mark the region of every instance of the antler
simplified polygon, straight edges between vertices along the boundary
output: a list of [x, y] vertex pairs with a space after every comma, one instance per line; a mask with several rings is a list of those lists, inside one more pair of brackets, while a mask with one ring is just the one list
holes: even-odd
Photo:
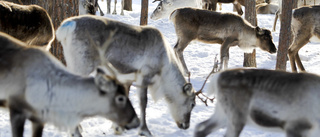
[[94, 41], [87, 31], [87, 34], [91, 44], [95, 47], [98, 52], [101, 63], [101, 65], [105, 66], [108, 70], [109, 71], [112, 73], [113, 77], [116, 77], [117, 75], [116, 71], [115, 73], [115, 68], [106, 60], [104, 56], [106, 51], [110, 45], [113, 40], [112, 38], [116, 32], [118, 30], [116, 29], [112, 31], [111, 30], [108, 37], [104, 43], [103, 42], [102, 46], [98, 46]]
[[[204, 95], [202, 91], [208, 79], [211, 75], [212, 74], [219, 71], [218, 68], [218, 63], [217, 56], [216, 54], [215, 61], [213, 68], [209, 74], [206, 78], [203, 85], [202, 86], [200, 90], [195, 93], [198, 98], [204, 103], [205, 103], [206, 106], [208, 106], [207, 101], [210, 100], [213, 104], [213, 100], [216, 98], [212, 97], [214, 98], [209, 98], [208, 96]], [[200, 94], [205, 97], [205, 99], [200, 97], [199, 94]]]
[[161, 0], [155, 0], [151, 3], [153, 3], [157, 1], [163, 1]]

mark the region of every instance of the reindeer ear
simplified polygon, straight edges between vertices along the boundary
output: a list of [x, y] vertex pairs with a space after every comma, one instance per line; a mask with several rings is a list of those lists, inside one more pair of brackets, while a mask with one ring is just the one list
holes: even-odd
[[256, 33], [256, 34], [261, 35], [265, 34], [264, 33], [264, 32], [261, 28], [257, 26], [255, 29]]
[[189, 96], [191, 96], [193, 94], [192, 90], [193, 92], [192, 88], [192, 84], [190, 83], [186, 83], [183, 87], [183, 92]]
[[111, 78], [104, 74], [104, 71], [100, 69], [97, 69], [97, 73], [94, 79], [95, 84], [99, 90], [101, 95], [102, 95], [114, 92], [117, 90], [117, 86], [115, 81]]

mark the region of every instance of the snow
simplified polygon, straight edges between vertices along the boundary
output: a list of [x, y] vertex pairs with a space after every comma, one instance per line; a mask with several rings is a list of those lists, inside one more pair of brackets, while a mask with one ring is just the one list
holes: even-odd
[[[213, 103], [209, 103], [208, 107], [203, 103], [197, 99], [197, 104], [192, 113], [190, 128], [186, 130], [179, 129], [176, 125], [168, 111], [167, 106], [164, 100], [160, 100], [156, 102], [153, 101], [150, 95], [148, 95], [147, 120], [147, 125], [154, 136], [161, 137], [181, 137], [192, 136], [196, 125], [197, 124], [209, 118], [213, 113], [215, 107]], [[214, 44], [206, 44], [196, 41], [192, 41], [184, 52], [186, 62], [191, 73], [191, 82], [196, 90], [200, 89], [206, 77], [212, 68], [215, 56], [219, 54], [220, 45]], [[110, 137], [114, 136], [111, 127], [111, 122], [103, 118], [96, 117], [84, 120], [81, 124], [84, 130], [83, 136], [87, 137]], [[319, 48], [317, 48], [318, 43], [309, 43], [299, 51], [303, 63], [308, 72], [320, 74], [319, 68], [320, 62]], [[177, 40], [173, 24], [167, 19], [163, 19], [155, 21], [148, 18], [148, 25], [158, 28], [163, 34], [172, 47], [174, 46]], [[105, 15], [106, 17], [121, 21], [130, 24], [139, 25], [140, 21], [141, 0], [133, 0], [133, 11], [124, 11], [125, 16], [115, 15]], [[258, 48], [256, 56], [257, 68], [273, 69], [275, 68], [276, 60], [276, 54], [270, 54], [259, 49]], [[280, 133], [268, 132], [254, 127], [246, 126], [239, 137], [285, 137], [284, 133]], [[0, 137], [11, 137], [11, 132], [10, 123], [8, 111], [3, 108], [0, 112]], [[230, 68], [242, 67], [243, 61], [243, 53], [237, 46], [230, 49], [229, 69]], [[63, 137], [68, 136], [65, 131], [61, 131], [55, 127], [47, 123], [44, 130], [43, 136], [48, 137]], [[273, 25], [274, 15], [258, 15], [258, 26], [271, 30]], [[134, 86], [130, 92], [130, 98], [139, 116], [140, 111], [139, 106], [139, 102], [137, 94], [137, 90]], [[278, 20], [276, 32], [272, 32], [274, 43], [278, 46], [280, 25]], [[138, 129], [134, 129], [127, 131], [121, 136], [126, 137], [137, 136]], [[209, 135], [211, 137], [222, 137], [227, 129], [223, 128]], [[29, 121], [25, 124], [25, 131], [24, 136], [31, 136], [31, 125]], [[152, 3], [153, 0], [149, 0], [149, 16], [156, 7], [158, 3]], [[232, 11], [232, 4], [224, 4], [222, 12], [228, 12]], [[99, 1], [104, 12], [106, 13], [106, 2]], [[290, 65], [288, 60], [287, 65], [287, 70], [291, 71]], [[120, 1], [117, 5], [118, 13], [120, 13]]]

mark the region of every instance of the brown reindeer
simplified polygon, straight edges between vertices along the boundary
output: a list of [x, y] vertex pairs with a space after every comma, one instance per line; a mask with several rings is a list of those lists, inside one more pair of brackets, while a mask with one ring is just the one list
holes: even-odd
[[288, 53], [292, 70], [293, 72], [297, 72], [296, 63], [300, 71], [305, 71], [305, 69], [302, 64], [301, 60], [298, 54], [299, 50], [310, 41], [319, 41], [320, 39], [320, 6], [311, 6], [309, 7], [302, 7], [294, 10], [293, 14], [292, 19], [291, 27], [293, 35], [293, 41], [288, 50]]
[[272, 40], [272, 36], [270, 31], [266, 29], [260, 29], [259, 27], [255, 27], [238, 15], [230, 13], [223, 13], [205, 10], [196, 9], [190, 8], [181, 8], [183, 9], [178, 9], [173, 12], [170, 17], [174, 24], [176, 32], [178, 39], [177, 43], [174, 48], [176, 54], [182, 62], [187, 73], [188, 71], [183, 55], [183, 51], [188, 45], [191, 41], [196, 40], [203, 42], [210, 43], [216, 43], [221, 44], [220, 53], [220, 57], [222, 64], [219, 69], [227, 68], [229, 57], [229, 48], [237, 45], [246, 52], [251, 52], [255, 48], [259, 48], [270, 53], [276, 53], [276, 48]]
[[44, 47], [49, 51], [51, 44], [55, 38], [53, 25], [51, 19], [46, 10], [39, 6], [35, 5], [21, 5], [9, 2], [4, 1], [0, 1], [0, 31], [8, 34], [22, 41], [27, 43], [29, 45], [36, 45]]

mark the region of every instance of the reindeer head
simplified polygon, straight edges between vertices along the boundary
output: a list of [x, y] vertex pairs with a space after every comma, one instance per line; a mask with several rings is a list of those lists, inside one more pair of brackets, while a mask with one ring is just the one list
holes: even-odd
[[153, 2], [158, 1], [160, 1], [158, 5], [151, 15], [151, 17], [150, 18], [154, 20], [156, 20], [167, 17], [171, 14], [170, 13], [177, 7], [174, 7], [174, 2], [173, 4], [172, 0], [156, 0]]
[[105, 53], [112, 40], [113, 34], [114, 36], [115, 31], [112, 31], [109, 35], [108, 39], [104, 42], [102, 46], [97, 46], [90, 36], [89, 37], [90, 43], [94, 45], [98, 51], [99, 55], [100, 55], [101, 65], [97, 68], [95, 78], [95, 83], [99, 90], [101, 96], [108, 96], [109, 100], [109, 106], [105, 106], [110, 108], [105, 117], [118, 124], [118, 125], [127, 129], [139, 127], [140, 122], [130, 101], [126, 95], [127, 91], [124, 85], [125, 83], [134, 81], [137, 78], [136, 73], [126, 74], [122, 74], [115, 69], [104, 57], [104, 53]]
[[167, 68], [163, 69], [160, 75], [156, 75], [152, 80], [152, 83], [148, 88], [151, 93], [152, 97], [156, 100], [161, 97], [163, 96], [165, 99], [168, 105], [171, 115], [175, 121], [178, 127], [182, 129], [186, 129], [189, 128], [190, 122], [191, 112], [195, 105], [195, 92], [193, 88], [191, 83], [187, 83], [183, 75], [184, 74], [174, 67], [167, 66]]
[[262, 49], [263, 50], [268, 52], [272, 54], [272, 53], [276, 53], [277, 50], [272, 40], [272, 36], [270, 31], [266, 29], [262, 29], [258, 27], [255, 28], [256, 33], [257, 41], [256, 45]]

